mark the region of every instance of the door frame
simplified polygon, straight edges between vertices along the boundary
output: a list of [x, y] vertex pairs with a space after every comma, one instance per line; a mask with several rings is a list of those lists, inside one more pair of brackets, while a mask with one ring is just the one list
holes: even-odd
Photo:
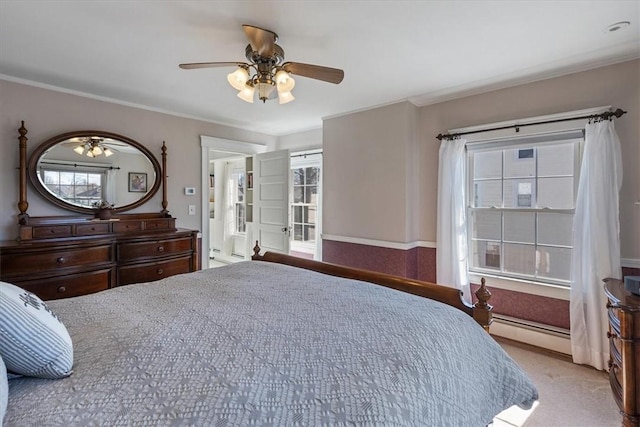
[[260, 144], [201, 135], [201, 181], [200, 185], [201, 203], [200, 213], [201, 217], [201, 264], [203, 269], [208, 268], [209, 262], [210, 238], [209, 215], [208, 216], [209, 202], [208, 192], [209, 182], [209, 169], [210, 151], [218, 151], [243, 156], [252, 155], [267, 152], [267, 144]]

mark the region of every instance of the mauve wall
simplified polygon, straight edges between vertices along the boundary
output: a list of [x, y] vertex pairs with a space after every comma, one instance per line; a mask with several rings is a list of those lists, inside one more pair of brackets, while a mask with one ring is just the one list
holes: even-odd
[[[38, 144], [56, 135], [70, 131], [88, 129], [110, 131], [133, 139], [143, 144], [160, 160], [162, 142], [166, 141], [168, 149], [168, 209], [177, 220], [178, 226], [193, 229], [200, 229], [201, 159], [200, 136], [204, 135], [263, 144], [274, 147], [276, 143], [276, 137], [211, 123], [135, 108], [11, 82], [0, 80], [0, 240], [14, 239], [17, 235], [18, 172], [18, 130], [21, 120], [26, 121], [29, 155]], [[28, 213], [33, 216], [58, 215], [68, 215], [69, 212], [53, 207], [29, 186], [28, 193], [29, 208]], [[157, 211], [161, 209], [161, 192], [148, 203], [132, 212]], [[196, 196], [186, 196], [183, 189], [188, 186], [197, 188]], [[197, 215], [188, 217], [187, 204], [196, 204]]]
[[[614, 123], [621, 141], [624, 175], [620, 206], [621, 234], [621, 254], [626, 263], [640, 266], [640, 206], [634, 204], [640, 199], [640, 59], [601, 68], [439, 103], [417, 109], [416, 136], [412, 132], [412, 110], [406, 102], [325, 120], [323, 126], [325, 216], [323, 234], [327, 236], [323, 243], [323, 260], [330, 262], [356, 266], [435, 282], [435, 250], [425, 247], [410, 249], [389, 249], [392, 247], [435, 246], [439, 141], [434, 136], [455, 128], [610, 105], [624, 109], [629, 113]], [[493, 288], [493, 302], [497, 313], [569, 329], [569, 301]], [[344, 243], [353, 240], [371, 239], [373, 244]], [[417, 183], [416, 192], [409, 186], [408, 182]], [[396, 149], [403, 155], [390, 155]]]

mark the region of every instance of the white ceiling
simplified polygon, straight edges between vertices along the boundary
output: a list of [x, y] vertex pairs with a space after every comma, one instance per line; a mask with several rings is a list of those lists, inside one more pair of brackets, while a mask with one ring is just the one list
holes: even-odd
[[[240, 127], [277, 136], [319, 127], [323, 118], [404, 100], [420, 105], [624, 61], [640, 57], [640, 1], [263, 1], [64, 1], [0, 0], [0, 75], [2, 79], [41, 85], [164, 112]], [[339, 86], [298, 76], [293, 93], [297, 100], [283, 106], [275, 101], [250, 104], [241, 101], [225, 79], [232, 68], [180, 70], [179, 62], [245, 61], [244, 50], [248, 42], [240, 26], [246, 23], [275, 31], [285, 52], [285, 60], [341, 68], [346, 76]], [[631, 26], [616, 32], [605, 31], [609, 25], [619, 21], [631, 21]]]

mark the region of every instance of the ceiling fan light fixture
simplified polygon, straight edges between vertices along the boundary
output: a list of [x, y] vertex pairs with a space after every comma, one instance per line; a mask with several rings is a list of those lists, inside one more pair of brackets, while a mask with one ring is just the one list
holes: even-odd
[[272, 81], [258, 81], [257, 85], [259, 99], [263, 101], [264, 103], [269, 98], [274, 89], [274, 85]]
[[77, 154], [82, 155], [84, 154], [84, 145], [79, 145], [73, 149]]
[[252, 85], [246, 84], [239, 92], [237, 96], [244, 101], [248, 102], [249, 103], [253, 103], [255, 89]]
[[107, 157], [108, 157], [114, 154], [114, 153], [110, 148], [106, 147], [105, 147], [103, 151], [104, 155]]
[[246, 68], [240, 67], [233, 72], [227, 75], [227, 79], [230, 85], [234, 88], [239, 91], [243, 90], [246, 84], [249, 79], [249, 74]]
[[294, 100], [296, 98], [290, 93], [292, 92], [288, 91], [283, 92], [279, 91], [278, 94], [279, 100], [279, 104], [285, 104]]
[[277, 86], [279, 92], [289, 92], [293, 89], [295, 85], [295, 81], [289, 74], [289, 73], [283, 70], [279, 70], [275, 75], [275, 79]]

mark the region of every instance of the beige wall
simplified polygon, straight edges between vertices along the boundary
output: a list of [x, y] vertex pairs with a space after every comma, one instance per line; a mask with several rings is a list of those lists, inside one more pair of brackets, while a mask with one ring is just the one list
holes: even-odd
[[414, 137], [415, 107], [406, 101], [381, 108], [324, 120], [323, 128], [323, 234], [399, 242], [405, 242], [411, 238], [408, 231], [414, 218], [415, 195], [407, 192], [414, 185], [407, 174], [412, 171], [409, 162], [415, 151]]
[[[168, 152], [168, 208], [172, 216], [176, 217], [178, 226], [194, 229], [200, 229], [201, 154], [200, 135], [265, 144], [275, 147], [276, 137], [234, 128], [140, 109], [6, 81], [0, 82], [0, 240], [13, 239], [17, 236], [18, 171], [18, 130], [23, 119], [28, 130], [28, 149], [29, 153], [40, 143], [56, 135], [70, 131], [88, 129], [109, 131], [131, 138], [143, 144], [161, 161], [161, 142], [166, 141]], [[65, 211], [51, 206], [29, 186], [28, 196], [29, 206], [28, 213], [33, 216], [70, 214]], [[161, 208], [161, 193], [134, 212], [159, 212]], [[196, 204], [197, 216], [187, 216], [187, 204]], [[197, 188], [196, 196], [184, 196], [185, 186]]]
[[[435, 104], [419, 108], [416, 124], [417, 142], [412, 164], [411, 150], [410, 109], [403, 103], [330, 119], [324, 122], [325, 178], [325, 210], [324, 233], [328, 234], [408, 243], [416, 241], [435, 242], [438, 159], [439, 141], [434, 137], [450, 129], [609, 105], [625, 109], [629, 113], [614, 123], [622, 144], [624, 179], [620, 201], [621, 237], [621, 256], [627, 259], [640, 260], [640, 206], [635, 204], [640, 198], [640, 59], [597, 69]], [[417, 198], [416, 229], [412, 230], [404, 220], [408, 216], [406, 200]], [[418, 183], [417, 194], [413, 193], [408, 185], [412, 180]]]

